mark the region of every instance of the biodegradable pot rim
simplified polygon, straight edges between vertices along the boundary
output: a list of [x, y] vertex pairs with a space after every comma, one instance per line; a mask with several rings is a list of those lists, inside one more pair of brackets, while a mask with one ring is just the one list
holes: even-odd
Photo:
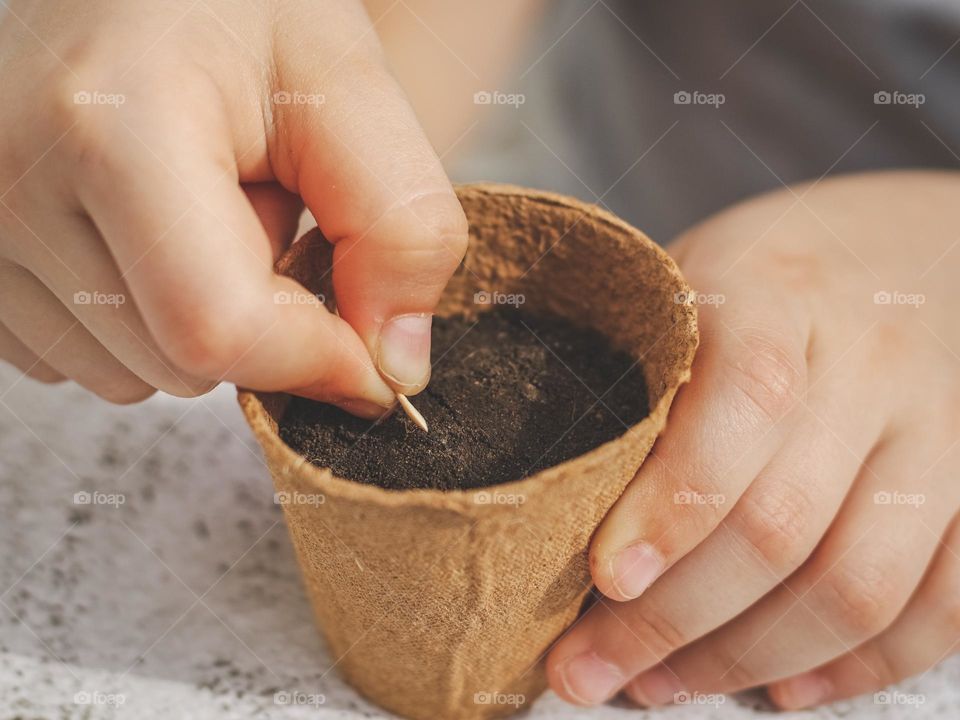
[[[552, 484], [567, 465], [575, 461], [598, 463], [617, 454], [615, 446], [627, 435], [648, 433], [650, 425], [661, 424], [656, 433], [661, 432], [676, 391], [690, 379], [692, 363], [699, 340], [696, 308], [692, 305], [678, 304], [682, 317], [669, 330], [674, 329], [684, 321], [687, 326], [686, 333], [692, 340], [685, 355], [675, 364], [679, 371], [676, 380], [667, 387], [645, 417], [622, 434], [582, 454], [518, 480], [470, 489], [446, 490], [427, 488], [396, 490], [339, 477], [328, 468], [317, 466], [296, 452], [281, 439], [256, 392], [238, 387], [238, 400], [250, 426], [262, 446], [270, 446], [284, 461], [281, 471], [297, 483], [307, 483], [324, 495], [378, 504], [385, 507], [406, 507], [417, 506], [448, 509], [466, 515], [496, 514], [511, 512], [510, 505], [498, 503], [477, 503], [477, 493], [498, 493], [531, 496], [549, 491]], [[673, 259], [642, 232], [600, 207], [547, 191], [532, 190], [514, 185], [493, 183], [457, 184], [456, 189], [488, 195], [518, 196], [527, 201], [579, 210], [587, 217], [628, 235], [646, 251], [654, 254], [669, 274], [685, 289], [689, 289]]]

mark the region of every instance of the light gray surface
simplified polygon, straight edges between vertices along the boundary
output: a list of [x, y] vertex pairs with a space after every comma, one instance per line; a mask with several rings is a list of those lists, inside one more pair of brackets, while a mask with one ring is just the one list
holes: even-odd
[[[314, 628], [279, 508], [274, 505], [269, 477], [227, 385], [195, 402], [158, 395], [143, 404], [125, 408], [109, 406], [73, 386], [45, 387], [23, 379], [6, 366], [0, 369], [0, 594], [0, 718], [50, 719], [151, 718], [351, 718], [386, 717], [343, 683]], [[877, 705], [868, 697], [854, 704], [780, 717], [952, 718], [960, 704], [960, 662], [956, 659], [901, 690], [923, 695], [924, 705]], [[549, 694], [536, 703], [528, 718], [753, 718], [763, 704], [755, 698], [730, 699], [719, 709], [691, 705], [648, 714], [633, 708], [608, 706], [590, 711], [576, 710]], [[123, 493], [126, 501], [118, 507], [74, 504], [75, 492]], [[280, 706], [273, 701], [276, 691], [324, 697], [321, 705]], [[75, 703], [76, 693], [84, 693], [123, 696], [123, 705]]]

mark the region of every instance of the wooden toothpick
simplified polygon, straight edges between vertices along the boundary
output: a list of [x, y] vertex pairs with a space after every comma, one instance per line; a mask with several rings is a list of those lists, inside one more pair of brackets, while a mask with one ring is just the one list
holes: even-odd
[[425, 432], [428, 432], [428, 425], [422, 414], [418, 411], [404, 394], [397, 393], [398, 400], [401, 406], [409, 418], [420, 428]]

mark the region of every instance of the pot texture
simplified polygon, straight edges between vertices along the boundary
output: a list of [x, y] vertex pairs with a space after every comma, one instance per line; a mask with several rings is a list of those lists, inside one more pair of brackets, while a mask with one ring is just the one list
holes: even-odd
[[[586, 550], [593, 531], [635, 474], [666, 422], [668, 410], [678, 387], [688, 380], [697, 342], [696, 309], [684, 301], [690, 292], [672, 260], [643, 234], [599, 208], [551, 194], [501, 185], [470, 185], [457, 188], [470, 223], [470, 248], [441, 301], [438, 314], [474, 314], [488, 310], [483, 293], [523, 294], [525, 310], [550, 312], [596, 328], [643, 365], [651, 413], [617, 438], [563, 464], [494, 488], [448, 492], [433, 490], [391, 491], [339, 478], [294, 453], [278, 436], [277, 428], [289, 396], [240, 390], [239, 401], [270, 467], [315, 613], [338, 669], [360, 692], [391, 711], [415, 719], [485, 718], [506, 715], [534, 700], [546, 686], [542, 660], [553, 641], [575, 620], [591, 586]], [[278, 270], [330, 299], [332, 249], [315, 230], [296, 243], [278, 264]], [[523, 501], [496, 503], [494, 493]]]

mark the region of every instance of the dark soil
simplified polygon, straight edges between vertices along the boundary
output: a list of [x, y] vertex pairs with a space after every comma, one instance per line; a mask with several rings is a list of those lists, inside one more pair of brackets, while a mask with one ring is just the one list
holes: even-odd
[[511, 308], [481, 314], [477, 322], [459, 318], [435, 318], [432, 350], [433, 374], [427, 389], [411, 399], [429, 423], [430, 433], [423, 433], [399, 410], [380, 424], [360, 419], [335, 407], [294, 397], [280, 423], [280, 435], [288, 445], [320, 467], [330, 467], [337, 476], [393, 489], [429, 488], [450, 489], [476, 488], [517, 480], [577, 456], [620, 435], [648, 414], [647, 394], [641, 366], [625, 353], [614, 351], [602, 335], [555, 317], [534, 317]]

